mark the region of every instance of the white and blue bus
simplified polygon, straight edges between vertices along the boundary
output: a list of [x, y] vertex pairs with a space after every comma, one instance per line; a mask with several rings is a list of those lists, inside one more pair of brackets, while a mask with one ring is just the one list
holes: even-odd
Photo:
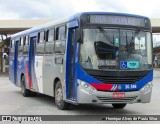
[[124, 108], [126, 104], [135, 103], [149, 103], [151, 98], [153, 73], [152, 62], [152, 39], [151, 24], [149, 18], [143, 16], [120, 13], [96, 12], [84, 12], [82, 13], [78, 13], [71, 17], [62, 19], [17, 33], [11, 36], [10, 48], [9, 73], [9, 80], [15, 85], [22, 88], [21, 89], [23, 96], [30, 96], [38, 92], [44, 94], [55, 97], [56, 106], [60, 109], [68, 109], [71, 104], [111, 104], [115, 108]]

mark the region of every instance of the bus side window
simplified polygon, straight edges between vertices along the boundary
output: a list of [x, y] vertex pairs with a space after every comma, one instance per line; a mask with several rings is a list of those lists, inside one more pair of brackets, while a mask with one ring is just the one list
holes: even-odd
[[23, 41], [24, 43], [23, 38], [22, 36], [20, 39], [20, 41], [19, 54], [19, 56], [23, 56]]
[[46, 33], [46, 41], [45, 50], [45, 54], [53, 54], [54, 50], [54, 29], [49, 29]]
[[23, 37], [21, 37], [21, 46], [23, 46], [24, 42]]
[[25, 43], [25, 45], [29, 45], [29, 36], [26, 36]]
[[21, 37], [19, 43], [19, 54], [17, 55], [22, 56], [23, 56], [23, 37]]
[[45, 38], [44, 31], [39, 33], [40, 37], [39, 39], [39, 43], [44, 43]]
[[19, 41], [19, 46], [21, 46], [21, 37]]
[[37, 53], [36, 51], [37, 55], [41, 55], [40, 56], [44, 54], [44, 47], [45, 35], [44, 31], [38, 33], [37, 47]]
[[14, 46], [14, 39], [11, 41], [12, 45], [11, 43], [12, 47], [11, 45], [12, 49]]
[[14, 39], [12, 40], [11, 41], [10, 46], [11, 44], [10, 48], [11, 46], [10, 52], [9, 56], [10, 54], [10, 57], [13, 57], [14, 53]]
[[28, 54], [28, 45], [29, 41], [27, 40], [29, 40], [29, 36], [25, 36], [23, 40], [24, 47], [23, 50], [23, 54], [26, 55]]
[[58, 27], [56, 30], [56, 35], [55, 48], [55, 53], [65, 53], [65, 49], [66, 35], [66, 26], [60, 26], [62, 27]]
[[54, 29], [49, 29], [47, 32], [46, 38], [46, 42], [52, 42], [54, 39]]

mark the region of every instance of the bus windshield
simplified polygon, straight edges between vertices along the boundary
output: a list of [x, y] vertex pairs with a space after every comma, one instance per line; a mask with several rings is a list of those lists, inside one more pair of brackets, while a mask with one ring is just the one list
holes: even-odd
[[100, 27], [98, 27], [94, 29], [83, 29], [83, 43], [81, 44], [80, 57], [80, 63], [82, 67], [86, 69], [101, 70], [148, 70], [152, 68], [152, 51], [151, 34], [152, 33], [138, 30], [132, 30], [112, 29], [107, 29]]

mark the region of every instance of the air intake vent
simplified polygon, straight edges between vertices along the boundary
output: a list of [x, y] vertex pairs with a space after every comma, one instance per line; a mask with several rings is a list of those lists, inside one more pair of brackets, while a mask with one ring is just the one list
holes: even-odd
[[100, 81], [104, 83], [111, 84], [131, 84], [136, 82], [142, 79], [143, 77], [144, 76], [139, 76], [125, 77], [120, 77], [106, 76], [100, 76], [92, 75], [93, 77]]
[[128, 103], [134, 101], [137, 97], [136, 95], [135, 97], [131, 97], [119, 98], [115, 99], [117, 98], [105, 97], [97, 97], [101, 102], [105, 102], [108, 103], [106, 102], [115, 103]]

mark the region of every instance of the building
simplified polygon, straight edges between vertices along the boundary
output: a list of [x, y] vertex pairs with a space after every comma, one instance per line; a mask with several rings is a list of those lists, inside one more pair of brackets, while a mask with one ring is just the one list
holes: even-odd
[[[0, 72], [4, 71], [8, 71], [6, 70], [8, 67], [8, 63], [6, 60], [4, 63], [3, 58], [3, 56], [5, 52], [9, 52], [10, 39], [9, 37], [13, 34], [27, 29], [40, 25], [44, 24], [53, 20], [0, 20]], [[4, 68], [5, 67], [7, 68]]]

